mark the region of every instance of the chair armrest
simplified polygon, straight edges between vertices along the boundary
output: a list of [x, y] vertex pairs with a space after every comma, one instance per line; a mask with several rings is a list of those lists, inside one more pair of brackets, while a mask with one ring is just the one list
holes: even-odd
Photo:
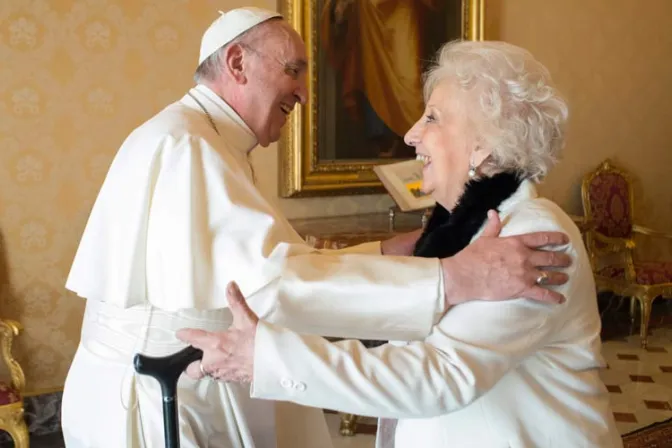
[[14, 358], [12, 354], [12, 345], [14, 337], [18, 336], [23, 327], [20, 323], [12, 320], [4, 320], [0, 319], [0, 349], [2, 357], [9, 369], [13, 386], [17, 391], [22, 392], [25, 386], [25, 376], [23, 370], [19, 364]]
[[593, 238], [598, 241], [606, 245], [606, 250], [613, 252], [624, 250], [633, 250], [636, 246], [634, 239], [626, 238], [616, 238], [608, 237], [592, 229], [588, 231]]
[[670, 234], [654, 230], [640, 225], [634, 224], [632, 228], [633, 232], [649, 236], [656, 237], [672, 239], [672, 234]]

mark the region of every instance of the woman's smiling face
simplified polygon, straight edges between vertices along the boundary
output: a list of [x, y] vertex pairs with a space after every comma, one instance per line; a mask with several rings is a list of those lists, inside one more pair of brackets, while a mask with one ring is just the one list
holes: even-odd
[[423, 191], [431, 195], [436, 201], [449, 210], [453, 209], [462, 193], [469, 176], [470, 162], [476, 163], [473, 159], [476, 142], [469, 119], [466, 104], [466, 93], [447, 81], [443, 81], [432, 92], [423, 115], [406, 134], [405, 140], [408, 145], [415, 147], [419, 159], [423, 161]]

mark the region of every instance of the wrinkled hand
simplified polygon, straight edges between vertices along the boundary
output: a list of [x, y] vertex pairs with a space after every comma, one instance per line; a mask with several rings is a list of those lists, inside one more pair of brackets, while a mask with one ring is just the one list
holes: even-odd
[[[562, 294], [537, 284], [536, 281], [542, 272], [541, 268], [556, 267], [568, 267], [571, 263], [570, 257], [563, 253], [538, 249], [544, 246], [566, 245], [570, 239], [562, 232], [539, 232], [507, 237], [498, 237], [502, 226], [497, 213], [491, 210], [483, 233], [476, 241], [451, 258], [441, 259], [444, 276], [445, 292], [447, 304], [452, 305], [475, 299], [500, 300], [523, 297], [550, 303], [561, 303], [565, 300]], [[568, 274], [550, 270], [544, 270], [548, 277], [543, 285], [561, 285], [568, 281]]]
[[422, 233], [423, 229], [418, 229], [418, 230], [397, 235], [387, 240], [381, 242], [381, 251], [383, 255], [394, 256], [412, 256], [416, 244]]
[[203, 377], [203, 372], [215, 379], [228, 382], [251, 382], [253, 377], [254, 359], [254, 345], [258, 318], [248, 306], [243, 296], [235, 282], [231, 282], [227, 287], [226, 293], [229, 306], [233, 316], [233, 323], [227, 331], [215, 333], [197, 329], [182, 329], [177, 332], [177, 338], [203, 351], [203, 359], [190, 364], [185, 372], [193, 379], [199, 379]]

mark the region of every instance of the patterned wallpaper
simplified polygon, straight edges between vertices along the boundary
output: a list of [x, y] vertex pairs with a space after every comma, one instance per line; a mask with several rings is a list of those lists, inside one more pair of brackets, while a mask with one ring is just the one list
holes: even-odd
[[[216, 15], [216, 10], [251, 4], [275, 9], [275, 0], [1, 0], [0, 5], [0, 237], [0, 316], [21, 320], [26, 330], [17, 343], [16, 353], [27, 374], [29, 391], [61, 387], [78, 341], [83, 301], [64, 290], [63, 286], [84, 224], [112, 157], [129, 131], [168, 103], [182, 96], [192, 83], [191, 76], [196, 63], [201, 33]], [[639, 181], [637, 213], [643, 223], [672, 232], [672, 194], [669, 180], [672, 163], [672, 92], [667, 85], [672, 76], [672, 35], [665, 21], [672, 15], [672, 2], [661, 0], [639, 2], [632, 0], [565, 0], [558, 2], [488, 0], [490, 10], [489, 27], [490, 34], [529, 48], [547, 64], [568, 96], [572, 107], [572, 122], [565, 161], [550, 177], [543, 191], [572, 212], [580, 212], [578, 185], [581, 174], [609, 155], [634, 172]], [[352, 214], [386, 209], [391, 203], [385, 195], [322, 199], [278, 200], [289, 217]], [[276, 198], [277, 156], [274, 146], [255, 151], [253, 159], [262, 190], [271, 198]], [[651, 250], [662, 253], [661, 245]]]

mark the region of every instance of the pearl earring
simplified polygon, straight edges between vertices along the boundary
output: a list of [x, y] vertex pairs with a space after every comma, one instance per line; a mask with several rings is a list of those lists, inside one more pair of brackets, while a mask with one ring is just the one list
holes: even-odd
[[470, 168], [468, 172], [469, 179], [470, 178], [474, 178], [476, 174], [476, 170], [474, 165], [470, 161]]

